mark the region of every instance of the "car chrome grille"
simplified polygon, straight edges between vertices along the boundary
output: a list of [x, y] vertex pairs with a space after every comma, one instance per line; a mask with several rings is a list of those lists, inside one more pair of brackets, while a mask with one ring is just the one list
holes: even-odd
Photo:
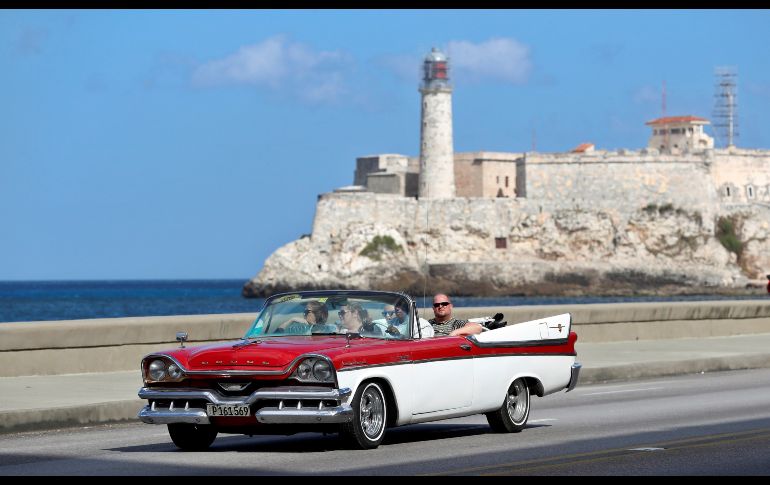
[[241, 395], [243, 391], [249, 387], [251, 383], [223, 382], [217, 382], [218, 387], [229, 394], [234, 394]]

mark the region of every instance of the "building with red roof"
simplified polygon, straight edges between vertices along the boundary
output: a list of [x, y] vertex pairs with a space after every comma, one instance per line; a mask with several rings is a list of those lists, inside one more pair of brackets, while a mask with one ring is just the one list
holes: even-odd
[[652, 127], [652, 135], [648, 143], [648, 147], [657, 149], [662, 152], [693, 151], [700, 151], [714, 147], [714, 139], [704, 132], [703, 127], [710, 123], [707, 119], [688, 115], [686, 116], [677, 116], [663, 117], [646, 122], [647, 125]]

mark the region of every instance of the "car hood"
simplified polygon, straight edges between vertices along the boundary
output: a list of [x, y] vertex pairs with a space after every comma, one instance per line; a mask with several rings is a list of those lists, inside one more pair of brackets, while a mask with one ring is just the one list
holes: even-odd
[[[286, 367], [299, 357], [305, 354], [323, 354], [328, 355], [346, 347], [347, 339], [341, 336], [322, 337], [318, 336], [294, 336], [290, 337], [279, 337], [244, 340], [179, 349], [161, 353], [175, 358], [187, 371], [204, 371], [228, 369], [235, 370], [250, 370], [254, 371], [265, 370], [275, 371]], [[355, 344], [359, 348], [364, 342], [358, 340]], [[368, 339], [369, 343], [376, 344], [373, 339]]]

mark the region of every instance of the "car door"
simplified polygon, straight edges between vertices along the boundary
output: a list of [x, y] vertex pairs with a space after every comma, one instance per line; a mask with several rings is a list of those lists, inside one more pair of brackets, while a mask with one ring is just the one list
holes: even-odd
[[474, 387], [473, 354], [475, 347], [464, 337], [445, 336], [414, 341], [411, 345], [411, 360], [413, 372], [413, 401], [412, 414], [415, 416], [423, 414], [471, 407]]

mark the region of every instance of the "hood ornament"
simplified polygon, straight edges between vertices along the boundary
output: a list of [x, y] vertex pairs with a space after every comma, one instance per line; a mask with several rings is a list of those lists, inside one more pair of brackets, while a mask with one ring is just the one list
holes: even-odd
[[238, 349], [243, 348], [249, 345], [255, 344], [257, 345], [263, 343], [263, 340], [259, 339], [248, 339], [244, 337], [245, 338], [241, 338], [241, 342], [237, 343], [232, 346], [233, 349]]
[[176, 335], [176, 340], [180, 342], [180, 348], [185, 348], [184, 343], [184, 342], [188, 340], [188, 333], [186, 332], [177, 332]]

